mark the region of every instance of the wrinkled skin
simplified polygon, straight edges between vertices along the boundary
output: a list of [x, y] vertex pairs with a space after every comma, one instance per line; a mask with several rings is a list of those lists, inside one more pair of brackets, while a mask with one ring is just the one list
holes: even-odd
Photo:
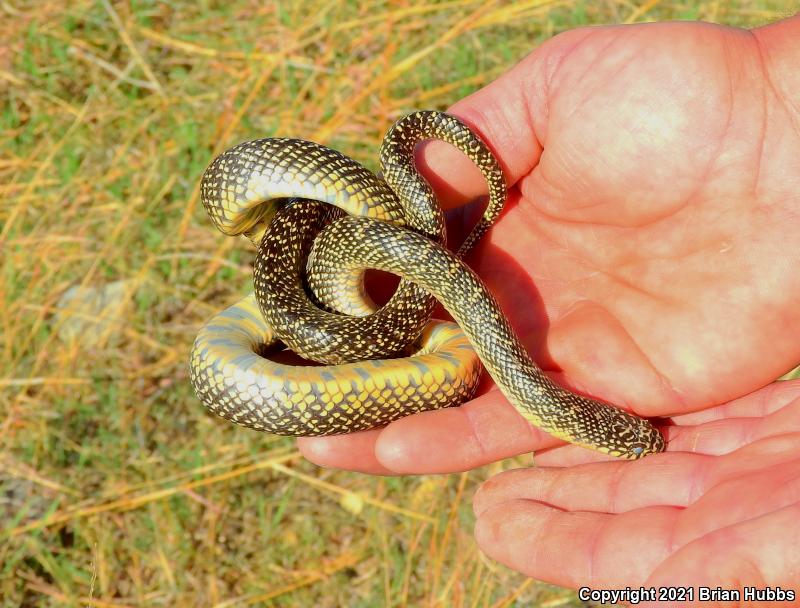
[[[454, 106], [451, 110], [479, 131], [497, 153], [512, 185], [507, 212], [470, 258], [540, 363], [563, 384], [643, 415], [668, 417], [668, 452], [631, 463], [606, 461], [591, 452], [563, 444], [524, 423], [496, 389], [490, 389], [460, 408], [417, 415], [380, 429], [348, 436], [301, 440], [302, 453], [317, 464], [378, 474], [454, 472], [535, 450], [538, 468], [505, 473], [488, 481], [475, 497], [476, 537], [485, 553], [528, 575], [563, 585], [616, 586], [665, 583], [787, 585], [800, 579], [800, 387], [792, 381], [766, 386], [800, 361], [800, 259], [800, 76], [790, 66], [800, 62], [800, 20], [791, 19], [752, 32], [700, 23], [672, 23], [577, 29], [553, 38], [492, 84]], [[442, 143], [431, 143], [420, 153], [419, 164], [451, 210], [483, 191], [480, 177], [464, 158]]]
[[476, 537], [482, 549], [497, 560], [531, 576], [570, 587], [620, 588], [642, 585], [720, 586], [732, 590], [743, 584], [796, 589], [800, 600], [800, 449], [800, 382], [784, 382], [764, 389], [725, 406], [678, 418], [669, 452], [631, 463], [606, 461], [562, 466], [583, 459], [577, 448], [565, 448], [562, 455], [550, 454], [540, 459], [549, 465], [506, 472], [487, 481], [475, 496]]

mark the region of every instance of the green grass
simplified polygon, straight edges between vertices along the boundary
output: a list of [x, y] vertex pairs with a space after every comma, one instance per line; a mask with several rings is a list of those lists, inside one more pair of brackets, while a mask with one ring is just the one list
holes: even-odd
[[[465, 475], [388, 479], [318, 469], [300, 459], [292, 441], [251, 433], [207, 415], [188, 387], [186, 360], [195, 332], [205, 319], [249, 290], [253, 253], [245, 241], [224, 238], [213, 230], [198, 205], [198, 179], [212, 156], [237, 141], [276, 134], [311, 138], [337, 147], [375, 168], [377, 144], [394, 117], [416, 108], [443, 108], [496, 77], [542, 41], [563, 30], [586, 24], [681, 18], [754, 26], [780, 17], [787, 5], [755, 1], [719, 2], [534, 1], [486, 3], [478, 0], [409, 3], [306, 0], [302, 2], [135, 2], [110, 5], [105, 1], [64, 3], [12, 2], [0, 4], [0, 101], [0, 265], [0, 407], [0, 506], [5, 528], [0, 546], [0, 595], [3, 606], [577, 606], [573, 593], [531, 581], [481, 557], [473, 542], [470, 496], [487, 476], [529, 460], [501, 463]], [[62, 338], [69, 315], [58, 311], [59, 298], [71, 287], [101, 288], [122, 280], [125, 306], [110, 311], [96, 342]]]

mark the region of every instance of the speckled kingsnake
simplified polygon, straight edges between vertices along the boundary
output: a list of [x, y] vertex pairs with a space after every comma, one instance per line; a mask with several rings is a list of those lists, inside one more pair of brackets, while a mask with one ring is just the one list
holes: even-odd
[[[531, 360], [494, 299], [478, 277], [460, 259], [497, 218], [505, 200], [506, 185], [498, 162], [484, 142], [455, 117], [439, 112], [417, 112], [397, 121], [385, 138], [381, 150], [382, 179], [336, 151], [304, 140], [273, 138], [244, 142], [213, 160], [203, 176], [200, 198], [216, 225], [227, 234], [245, 234], [259, 247], [254, 274], [256, 292], [214, 317], [200, 330], [191, 355], [191, 380], [200, 399], [211, 411], [240, 424], [263, 431], [299, 436], [343, 433], [374, 427], [418, 411], [456, 405], [472, 397], [481, 370], [475, 351], [507, 398], [528, 421], [559, 438], [617, 456], [633, 459], [665, 449], [662, 435], [645, 420], [598, 401], [573, 394], [553, 383]], [[456, 255], [444, 248], [443, 216], [429, 186], [414, 168], [413, 151], [419, 141], [435, 138], [449, 142], [474, 161], [488, 181], [490, 197], [485, 214]], [[382, 269], [404, 277], [391, 300], [378, 310], [363, 290], [363, 271], [369, 268]], [[333, 365], [313, 366], [282, 365], [260, 356], [277, 340], [307, 358]], [[428, 292], [440, 300], [464, 331], [452, 323], [429, 320], [434, 301]]]

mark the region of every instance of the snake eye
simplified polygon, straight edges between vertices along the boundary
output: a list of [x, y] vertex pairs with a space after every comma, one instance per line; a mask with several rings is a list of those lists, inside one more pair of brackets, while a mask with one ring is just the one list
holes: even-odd
[[637, 446], [633, 448], [632, 449], [633, 454], [637, 455], [637, 456], [642, 454], [644, 450], [645, 449], [641, 446]]

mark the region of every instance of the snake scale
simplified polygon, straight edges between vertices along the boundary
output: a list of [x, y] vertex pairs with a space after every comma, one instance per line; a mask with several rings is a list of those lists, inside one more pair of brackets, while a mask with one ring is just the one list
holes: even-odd
[[[245, 234], [258, 248], [254, 271], [255, 292], [214, 317], [198, 333], [190, 358], [190, 379], [199, 398], [212, 412], [241, 425], [277, 434], [304, 436], [344, 433], [372, 428], [416, 412], [458, 405], [473, 396], [483, 363], [502, 392], [526, 420], [558, 438], [615, 456], [632, 459], [664, 450], [664, 438], [648, 421], [606, 403], [572, 393], [555, 384], [531, 359], [485, 284], [461, 259], [498, 218], [506, 198], [505, 178], [496, 158], [482, 139], [456, 118], [443, 112], [419, 111], [398, 120], [386, 135], [380, 151], [382, 177], [374, 174], [355, 161], [327, 147], [300, 139], [268, 138], [238, 144], [213, 160], [202, 177], [201, 199], [214, 224], [227, 235]], [[456, 254], [446, 249], [443, 216], [431, 188], [414, 167], [414, 146], [426, 139], [442, 139], [459, 149], [479, 167], [489, 186], [489, 201], [482, 217]], [[380, 269], [401, 276], [400, 284], [387, 304], [376, 307], [362, 285], [366, 269]], [[270, 353], [280, 344], [321, 365], [292, 365], [269, 360]], [[441, 302], [457, 323], [430, 320], [435, 299]]]

